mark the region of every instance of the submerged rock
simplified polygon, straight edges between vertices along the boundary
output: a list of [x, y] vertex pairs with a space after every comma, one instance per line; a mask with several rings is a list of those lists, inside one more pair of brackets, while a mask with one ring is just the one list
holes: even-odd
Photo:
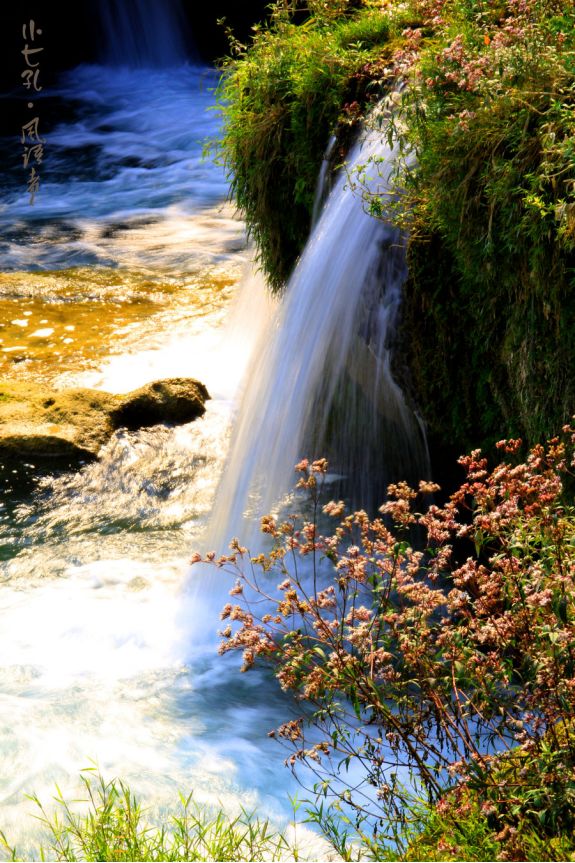
[[11, 382], [0, 382], [0, 459], [14, 461], [57, 462], [66, 466], [83, 461], [97, 458], [99, 451], [116, 429], [123, 427], [133, 430], [162, 423], [179, 424], [188, 422], [202, 415], [209, 395], [204, 385], [194, 379], [174, 378], [153, 382], [127, 394], [117, 395], [90, 389], [47, 390], [43, 387], [27, 383]]

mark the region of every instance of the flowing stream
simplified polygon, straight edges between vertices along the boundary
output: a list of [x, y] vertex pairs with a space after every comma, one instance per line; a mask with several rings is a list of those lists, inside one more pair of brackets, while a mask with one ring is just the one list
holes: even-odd
[[[390, 373], [389, 350], [405, 269], [401, 236], [363, 212], [362, 199], [343, 173], [333, 188], [281, 306], [270, 299], [258, 275], [245, 276], [249, 263], [243, 227], [225, 201], [227, 185], [220, 169], [202, 158], [203, 140], [217, 134], [212, 70], [184, 61], [185, 41], [164, 35], [162, 51], [135, 42], [124, 66], [122, 32], [110, 38], [102, 65], [81, 66], [66, 74], [49, 98], [65, 118], [48, 136], [40, 190], [31, 208], [22, 171], [4, 183], [0, 208], [0, 376], [54, 386], [83, 385], [121, 393], [163, 376], [195, 376], [207, 385], [212, 397], [204, 418], [185, 426], [116, 433], [97, 462], [76, 472], [34, 479], [34, 469], [4, 467], [0, 475], [4, 491], [0, 512], [0, 827], [25, 855], [34, 839], [27, 792], [48, 800], [57, 782], [65, 796], [74, 796], [80, 770], [96, 762], [105, 777], [122, 776], [149, 806], [160, 808], [176, 800], [176, 790], [194, 790], [196, 800], [237, 811], [242, 805], [285, 825], [297, 784], [283, 764], [285, 753], [266, 733], [291, 715], [291, 703], [264, 669], [240, 676], [235, 657], [218, 658], [214, 648], [218, 603], [225, 601], [228, 582], [187, 574], [190, 551], [214, 541], [222, 543], [240, 530], [244, 513], [270, 509], [289, 488], [292, 466], [307, 446], [319, 455], [325, 445], [333, 450], [337, 470], [367, 475], [379, 465], [364, 454], [381, 450], [381, 439], [413, 442], [394, 455], [400, 467], [424, 461], [419, 429]], [[374, 157], [384, 162], [366, 167], [371, 191], [386, 190], [392, 155], [376, 132], [359, 142], [349, 160], [357, 167]], [[324, 433], [349, 387], [355, 406], [335, 437]], [[176, 32], [180, 6], [174, 3], [155, 28]], [[351, 435], [358, 442], [362, 463], [344, 442]], [[238, 399], [242, 403], [232, 432], [230, 422]], [[103, 21], [112, 7], [103, 2]]]
[[[25, 793], [35, 793], [49, 803], [56, 782], [70, 800], [77, 794], [80, 770], [96, 762], [105, 777], [122, 776], [149, 807], [175, 806], [178, 789], [236, 814], [243, 805], [283, 825], [290, 816], [289, 794], [298, 788], [283, 762], [286, 753], [266, 735], [291, 709], [269, 674], [239, 675], [235, 659], [219, 658], [212, 646], [196, 645], [194, 617], [182, 620], [180, 595], [191, 551], [200, 544], [227, 446], [232, 399], [255, 333], [265, 322], [270, 306], [259, 278], [252, 278], [239, 302], [235, 328], [222, 326], [248, 258], [243, 226], [225, 200], [228, 188], [221, 170], [202, 157], [203, 142], [217, 133], [213, 70], [188, 63], [145, 62], [142, 56], [130, 66], [116, 66], [117, 57], [67, 72], [56, 89], [38, 98], [38, 116], [50, 110], [65, 118], [46, 137], [39, 193], [30, 207], [22, 167], [4, 177], [0, 207], [0, 374], [4, 378], [61, 386], [82, 385], [122, 392], [163, 376], [194, 376], [206, 383], [212, 397], [202, 420], [174, 429], [162, 427], [115, 435], [97, 462], [75, 473], [49, 476], [35, 484], [33, 469], [3, 467], [0, 518], [0, 827], [26, 858], [34, 846], [36, 828]], [[209, 627], [214, 635], [219, 623], [216, 614]]]

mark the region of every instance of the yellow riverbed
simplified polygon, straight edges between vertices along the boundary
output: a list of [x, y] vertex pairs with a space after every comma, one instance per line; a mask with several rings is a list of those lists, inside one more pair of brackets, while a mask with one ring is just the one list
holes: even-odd
[[126, 352], [155, 332], [224, 311], [239, 277], [239, 266], [227, 264], [207, 268], [196, 274], [179, 278], [172, 273], [156, 274], [136, 270], [108, 268], [76, 268], [58, 271], [0, 273], [0, 378], [52, 383], [60, 377], [93, 369], [113, 354]]

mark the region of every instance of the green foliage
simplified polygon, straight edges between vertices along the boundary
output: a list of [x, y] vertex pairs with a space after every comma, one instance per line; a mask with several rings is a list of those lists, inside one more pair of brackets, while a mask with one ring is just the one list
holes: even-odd
[[[219, 95], [224, 124], [223, 138], [217, 143], [220, 158], [229, 173], [232, 193], [256, 242], [260, 262], [273, 288], [281, 288], [304, 244], [309, 230], [316, 182], [326, 144], [339, 119], [346, 125], [358, 119], [360, 105], [370, 97], [366, 88], [371, 78], [368, 64], [384, 55], [391, 35], [389, 21], [366, 0], [351, 10], [349, 2], [312, 3], [310, 15], [301, 23], [296, 23], [291, 11], [282, 4], [275, 4], [270, 26], [256, 29], [250, 48], [235, 45], [235, 56], [225, 61]], [[346, 111], [345, 102], [352, 103]]]
[[571, 832], [559, 832], [554, 836], [545, 836], [526, 820], [518, 819], [509, 823], [497, 813], [497, 809], [475, 792], [446, 795], [439, 806], [420, 805], [418, 817], [410, 831], [406, 852], [395, 858], [404, 861], [444, 861], [529, 860], [533, 861], [548, 860], [561, 861], [572, 860], [575, 853], [575, 840]]
[[[48, 811], [36, 795], [30, 797], [40, 811], [36, 817], [46, 829], [48, 846], [38, 848], [38, 859], [56, 861], [265, 861], [285, 859], [286, 854], [298, 860], [297, 850], [281, 835], [273, 831], [267, 821], [262, 821], [245, 812], [231, 820], [221, 811], [213, 813], [195, 802], [191, 794], [186, 797], [180, 795], [178, 811], [170, 815], [161, 827], [151, 825], [142, 807], [127, 785], [119, 780], [106, 781], [91, 769], [81, 775], [85, 799], [68, 802], [58, 788], [54, 799], [57, 806], [56, 811]], [[1, 832], [0, 839], [12, 860], [20, 860], [17, 849], [11, 848]]]
[[568, 419], [574, 405], [575, 266], [575, 13], [569, 0], [507, 0], [497, 3], [457, 1], [416, 2], [423, 24], [406, 34], [410, 50], [396, 61], [408, 66], [409, 86], [404, 95], [401, 128], [406, 148], [416, 151], [417, 168], [404, 173], [404, 216], [411, 226], [411, 280], [407, 289], [404, 338], [419, 403], [433, 431], [466, 446], [493, 442], [503, 429], [535, 443]]
[[[277, 290], [285, 281], [307, 237], [315, 183], [329, 132], [340, 130], [334, 162], [345, 159], [346, 132], [365, 114], [365, 108], [398, 78], [408, 80], [395, 128], [417, 160], [399, 178], [405, 193], [396, 216], [410, 228], [410, 279], [406, 289], [401, 348], [414, 400], [435, 437], [451, 440], [457, 448], [492, 445], [501, 433], [519, 434], [533, 444], [569, 418], [575, 399], [575, 144], [575, 14], [571, 0], [411, 0], [407, 3], [340, 0], [304, 3], [275, 3], [270, 27], [257, 30], [249, 48], [234, 45], [235, 55], [225, 63], [221, 97], [225, 126], [219, 154], [230, 174], [233, 193], [255, 239], [261, 265]], [[373, 200], [370, 209], [375, 216], [383, 209]]]

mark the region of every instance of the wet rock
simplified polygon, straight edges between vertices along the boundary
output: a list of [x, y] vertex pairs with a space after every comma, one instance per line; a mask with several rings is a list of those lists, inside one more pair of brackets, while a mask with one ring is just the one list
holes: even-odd
[[132, 429], [142, 428], [164, 422], [178, 424], [186, 423], [203, 414], [205, 409], [204, 404], [209, 395], [204, 385], [196, 381], [185, 378], [172, 378], [151, 383], [128, 394], [120, 406], [114, 409], [111, 416], [117, 427], [123, 426]]
[[189, 378], [175, 378], [154, 382], [125, 395], [116, 395], [89, 389], [48, 390], [34, 384], [14, 382], [0, 382], [0, 460], [37, 462], [39, 468], [57, 462], [66, 467], [97, 458], [99, 451], [117, 428], [124, 427], [133, 430], [162, 423], [179, 424], [188, 422], [202, 415], [209, 395], [203, 384]]

